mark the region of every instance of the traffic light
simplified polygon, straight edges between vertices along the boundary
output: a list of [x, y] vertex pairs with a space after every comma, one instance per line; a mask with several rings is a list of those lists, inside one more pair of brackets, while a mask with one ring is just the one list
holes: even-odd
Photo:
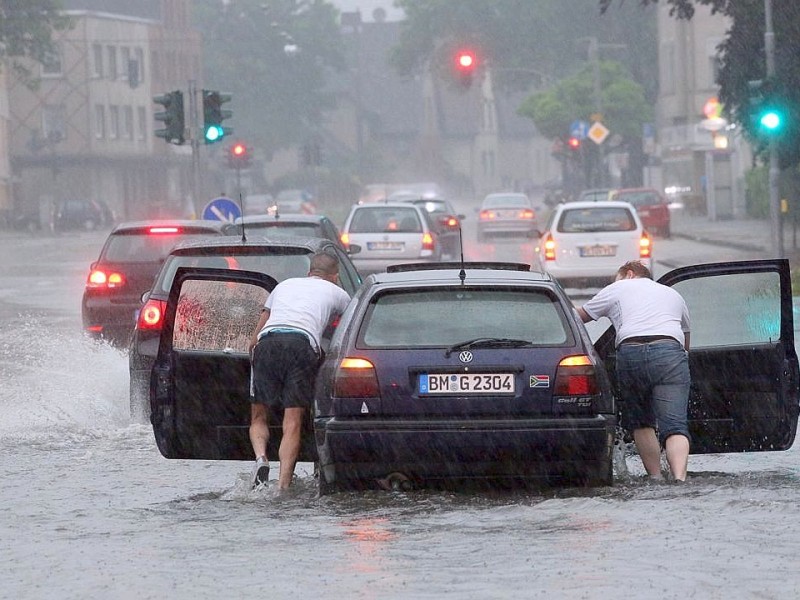
[[164, 123], [163, 128], [155, 130], [155, 136], [165, 139], [169, 143], [179, 145], [183, 144], [185, 140], [184, 133], [185, 129], [184, 116], [183, 93], [177, 90], [162, 95], [154, 96], [152, 101], [163, 106], [164, 110], [154, 113], [155, 120]]
[[478, 62], [476, 53], [470, 49], [459, 49], [455, 55], [455, 69], [456, 77], [460, 84], [465, 88], [470, 86], [472, 82], [477, 66]]
[[236, 142], [229, 148], [228, 155], [228, 165], [232, 168], [242, 169], [250, 167], [251, 157], [250, 149], [242, 142]]
[[567, 141], [567, 146], [569, 150], [574, 151], [579, 151], [581, 147], [581, 139], [575, 136], [570, 136]]
[[203, 118], [204, 118], [203, 133], [203, 137], [206, 144], [214, 143], [222, 140], [224, 136], [232, 133], [232, 129], [223, 126], [223, 121], [231, 117], [232, 111], [222, 109], [222, 104], [231, 101], [231, 95], [226, 93], [222, 93], [216, 90], [204, 90], [202, 92]]
[[750, 116], [752, 129], [755, 134], [764, 138], [770, 138], [779, 135], [785, 127], [787, 118], [780, 99], [779, 91], [770, 80], [748, 81]]

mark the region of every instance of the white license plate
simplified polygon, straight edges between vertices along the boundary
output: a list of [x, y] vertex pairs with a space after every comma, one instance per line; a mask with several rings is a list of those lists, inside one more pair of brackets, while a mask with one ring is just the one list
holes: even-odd
[[585, 246], [580, 248], [580, 256], [585, 257], [600, 257], [615, 256], [616, 252], [616, 246], [600, 245], [596, 245], [594, 246]]
[[398, 251], [403, 249], [404, 244], [400, 242], [368, 242], [367, 245], [368, 250], [385, 250]]
[[420, 374], [418, 382], [418, 393], [427, 395], [440, 394], [515, 394], [515, 374], [508, 373], [474, 374], [461, 373], [459, 374]]

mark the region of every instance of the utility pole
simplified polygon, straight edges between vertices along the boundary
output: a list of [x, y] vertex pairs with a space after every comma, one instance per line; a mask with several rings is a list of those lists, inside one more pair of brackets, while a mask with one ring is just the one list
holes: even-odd
[[[778, 148], [776, 136], [772, 135], [769, 141], [769, 203], [771, 222], [772, 248], [774, 256], [778, 258], [784, 258], [783, 230], [779, 191], [779, 171]], [[765, 14], [765, 35], [764, 39], [766, 60], [766, 78], [769, 82], [775, 76], [775, 40], [773, 26], [772, 0], [764, 0]]]
[[195, 79], [188, 82], [189, 102], [189, 137], [191, 145], [192, 159], [192, 200], [193, 212], [196, 216], [201, 186], [200, 177], [200, 122], [197, 98], [197, 91]]

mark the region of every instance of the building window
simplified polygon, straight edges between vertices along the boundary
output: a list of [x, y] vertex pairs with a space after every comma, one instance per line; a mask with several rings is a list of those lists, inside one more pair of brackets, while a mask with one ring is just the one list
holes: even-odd
[[119, 119], [119, 107], [115, 105], [109, 106], [109, 139], [117, 139], [119, 136], [119, 128], [120, 124]]
[[108, 78], [115, 81], [118, 77], [117, 50], [115, 46], [107, 46], [108, 60]]
[[65, 139], [66, 135], [66, 113], [64, 105], [44, 105], [42, 112], [42, 129], [44, 137], [51, 143], [57, 143]]
[[138, 73], [139, 81], [142, 81], [145, 73], [144, 68], [144, 53], [142, 48], [136, 48], [134, 53], [136, 62], [138, 63]]
[[147, 115], [145, 107], [137, 107], [138, 133], [138, 140], [146, 140], [147, 136], [147, 127], [148, 123], [147, 119]]
[[670, 42], [662, 45], [661, 78], [661, 87], [663, 93], [675, 93], [675, 74], [676, 64], [675, 47], [674, 43]]
[[163, 79], [159, 52], [153, 51], [151, 55], [151, 60], [152, 78], [158, 80]]
[[41, 73], [43, 77], [56, 77], [62, 75], [62, 54], [60, 46], [55, 45], [53, 54], [44, 61], [41, 66]]
[[122, 47], [120, 50], [121, 58], [121, 77], [128, 80], [130, 72], [130, 67], [131, 55], [130, 48], [126, 47]]
[[124, 112], [122, 126], [122, 131], [124, 139], [133, 140], [133, 108], [129, 106], [124, 107]]
[[95, 137], [98, 139], [105, 139], [105, 109], [104, 105], [99, 104], [95, 106]]
[[102, 78], [104, 74], [103, 63], [103, 49], [101, 44], [93, 44], [93, 56], [94, 76], [98, 78]]

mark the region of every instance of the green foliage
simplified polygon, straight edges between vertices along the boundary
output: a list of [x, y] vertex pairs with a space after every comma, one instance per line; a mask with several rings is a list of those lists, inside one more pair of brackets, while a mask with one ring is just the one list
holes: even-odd
[[[580, 119], [588, 122], [591, 114], [597, 111], [593, 89], [593, 68], [587, 65], [583, 70], [569, 78], [563, 80], [553, 87], [530, 96], [519, 109], [519, 113], [532, 119], [542, 134], [549, 138], [557, 138], [566, 136], [573, 121]], [[614, 133], [626, 139], [640, 138], [643, 123], [653, 121], [653, 107], [646, 101], [642, 86], [633, 81], [621, 64], [604, 61], [600, 65], [601, 99], [604, 124]]]
[[31, 87], [36, 87], [30, 69], [26, 64], [26, 58], [45, 64], [53, 60], [57, 55], [57, 50], [53, 42], [53, 32], [69, 29], [73, 23], [61, 14], [62, 4], [60, 0], [0, 0], [0, 65], [8, 58], [8, 63], [19, 78]]
[[332, 106], [333, 99], [324, 94], [327, 72], [344, 68], [343, 45], [337, 21], [338, 13], [333, 5], [323, 0], [311, 0], [301, 3], [294, 0], [237, 0], [228, 4], [215, 0], [196, 0], [193, 9], [196, 26], [204, 33], [205, 87], [231, 93], [232, 99], [228, 107], [234, 112], [230, 124], [238, 136], [269, 154], [277, 149], [304, 142], [318, 129], [324, 111]]
[[748, 170], [745, 174], [745, 193], [747, 214], [752, 217], [757, 218], [767, 218], [769, 214], [769, 178], [767, 166], [759, 166]]

